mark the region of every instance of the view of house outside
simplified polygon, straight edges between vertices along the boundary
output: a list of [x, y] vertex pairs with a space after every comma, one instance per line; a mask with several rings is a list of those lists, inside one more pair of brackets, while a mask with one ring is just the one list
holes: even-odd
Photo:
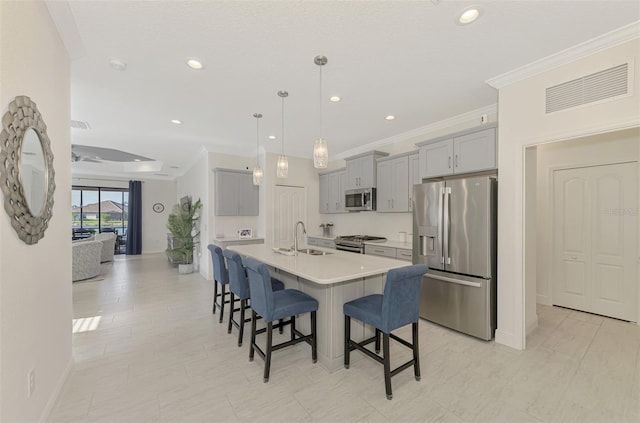
[[72, 214], [71, 219], [72, 239], [84, 239], [101, 232], [115, 232], [118, 236], [118, 243], [125, 243], [128, 223], [128, 189], [113, 189], [90, 187], [73, 187], [72, 194]]

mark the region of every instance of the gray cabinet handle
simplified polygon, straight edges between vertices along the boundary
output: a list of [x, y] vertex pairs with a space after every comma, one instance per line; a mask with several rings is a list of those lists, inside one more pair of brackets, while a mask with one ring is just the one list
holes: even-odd
[[449, 158], [448, 167], [451, 168], [451, 159], [452, 159], [450, 155]]

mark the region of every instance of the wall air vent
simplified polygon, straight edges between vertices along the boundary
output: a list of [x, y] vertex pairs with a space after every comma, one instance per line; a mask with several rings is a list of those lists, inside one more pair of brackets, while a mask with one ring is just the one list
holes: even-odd
[[628, 94], [629, 92], [629, 79], [628, 72], [629, 64], [625, 63], [602, 71], [554, 86], [546, 89], [546, 114], [587, 104]]
[[71, 120], [71, 127], [73, 128], [85, 130], [91, 129], [90, 124], [89, 126], [88, 122], [84, 121]]

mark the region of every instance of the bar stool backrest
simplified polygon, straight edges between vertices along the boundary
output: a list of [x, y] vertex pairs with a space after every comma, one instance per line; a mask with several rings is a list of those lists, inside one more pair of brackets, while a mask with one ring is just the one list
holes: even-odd
[[240, 299], [248, 299], [250, 295], [249, 286], [246, 270], [242, 262], [242, 257], [236, 252], [232, 250], [226, 249], [223, 251], [223, 255], [227, 260], [227, 266], [230, 288], [234, 295]]
[[208, 249], [210, 250], [212, 259], [214, 279], [221, 284], [228, 284], [228, 272], [225, 263], [221, 248], [213, 244], [209, 244]]
[[258, 314], [267, 322], [272, 321], [274, 308], [273, 299], [273, 294], [271, 286], [271, 278], [267, 266], [263, 263], [255, 259], [248, 257], [242, 259], [244, 265], [247, 270], [247, 274], [249, 281], [251, 304], [252, 309]]
[[382, 331], [388, 333], [398, 328], [417, 321], [419, 317], [419, 311], [420, 293], [422, 281], [422, 276], [429, 270], [426, 265], [419, 264], [390, 270], [387, 274], [386, 283], [383, 295], [382, 306]]

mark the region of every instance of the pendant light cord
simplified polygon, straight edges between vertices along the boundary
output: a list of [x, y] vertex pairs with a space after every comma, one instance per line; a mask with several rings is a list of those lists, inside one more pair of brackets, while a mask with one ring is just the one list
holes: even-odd
[[282, 98], [282, 156], [284, 156], [284, 142], [285, 138], [284, 125], [284, 96], [280, 98]]
[[256, 115], [257, 127], [257, 132], [256, 141], [257, 139], [256, 146], [257, 150], [256, 151], [256, 165], [259, 166], [259, 120], [260, 120]]
[[319, 75], [319, 91], [320, 95], [319, 102], [319, 123], [320, 129], [319, 127], [320, 138], [323, 138], [322, 127], [323, 129], [323, 120], [322, 99], [322, 67], [324, 66], [319, 66], [320, 71]]

